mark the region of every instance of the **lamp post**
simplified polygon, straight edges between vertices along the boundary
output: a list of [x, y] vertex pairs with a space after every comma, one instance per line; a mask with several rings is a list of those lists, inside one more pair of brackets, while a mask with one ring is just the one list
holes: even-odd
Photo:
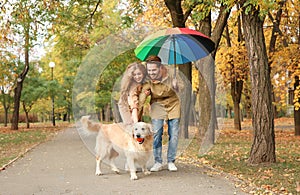
[[[52, 98], [51, 96], [52, 100], [52, 122], [53, 126], [55, 126], [55, 122], [54, 109], [54, 94], [53, 93], [51, 94]], [[52, 82], [53, 80], [53, 70], [55, 66], [55, 63], [54, 62], [50, 62], [49, 65], [49, 67], [51, 68], [51, 72]]]

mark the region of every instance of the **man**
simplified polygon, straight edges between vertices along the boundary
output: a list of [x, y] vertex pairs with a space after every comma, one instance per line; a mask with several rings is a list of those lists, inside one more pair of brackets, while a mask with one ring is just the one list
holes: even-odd
[[178, 87], [177, 80], [171, 77], [166, 68], [166, 67], [161, 64], [161, 59], [157, 56], [151, 56], [146, 59], [147, 67], [146, 65], [148, 76], [149, 78], [143, 86], [142, 91], [139, 96], [139, 106], [138, 110], [141, 111], [146, 99], [146, 98], [150, 90], [151, 101], [150, 99], [151, 109], [150, 115], [152, 120], [152, 125], [154, 133], [153, 150], [155, 165], [149, 170], [155, 172], [161, 170], [163, 166], [162, 163], [162, 138], [164, 122], [166, 121], [168, 125], [168, 131], [169, 139], [167, 156], [168, 166], [168, 171], [177, 171], [177, 168], [174, 163], [175, 161], [178, 143], [179, 126], [180, 118], [180, 101], [175, 91], [178, 91]]

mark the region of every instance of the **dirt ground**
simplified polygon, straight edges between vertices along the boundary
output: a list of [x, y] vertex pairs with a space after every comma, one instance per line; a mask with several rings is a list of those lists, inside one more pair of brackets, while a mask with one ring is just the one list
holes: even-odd
[[87, 148], [80, 138], [75, 128], [70, 128], [61, 132], [53, 139], [36, 147], [0, 172], [0, 195], [17, 194], [173, 194], [218, 194], [222, 195], [237, 194], [246, 194], [236, 187], [232, 181], [224, 177], [218, 176], [213, 176], [206, 174], [206, 170], [186, 164], [177, 164], [178, 168], [178, 172], [170, 172], [165, 168], [164, 170], [145, 176], [140, 172], [138, 172], [139, 179], [135, 181], [131, 181], [128, 173], [122, 170], [120, 174], [113, 173], [107, 165], [103, 167], [104, 176], [95, 176], [95, 160], [93, 155]]

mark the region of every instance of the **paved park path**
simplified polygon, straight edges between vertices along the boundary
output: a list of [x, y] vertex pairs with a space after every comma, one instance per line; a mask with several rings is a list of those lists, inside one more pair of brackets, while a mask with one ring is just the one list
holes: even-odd
[[27, 153], [4, 170], [0, 172], [0, 194], [3, 195], [13, 194], [11, 195], [54, 194], [86, 194], [90, 195], [99, 194], [161, 194], [163, 195], [168, 194], [172, 195], [183, 194], [217, 195], [244, 194], [241, 190], [235, 188], [233, 183], [228, 179], [217, 176], [208, 176], [203, 169], [184, 164], [178, 164], [178, 172], [169, 172], [167, 169], [145, 176], [140, 172], [138, 172], [139, 180], [134, 181], [130, 181], [128, 172], [122, 171], [120, 175], [114, 174], [105, 164], [103, 167], [104, 176], [94, 176], [95, 166], [95, 160], [93, 156], [82, 142], [75, 128], [70, 128], [61, 132], [53, 139], [36, 147]]

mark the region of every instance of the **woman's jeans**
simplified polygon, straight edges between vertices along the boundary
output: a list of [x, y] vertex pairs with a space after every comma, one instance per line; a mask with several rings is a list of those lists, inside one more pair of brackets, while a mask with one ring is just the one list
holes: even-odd
[[[177, 119], [173, 119], [167, 120], [168, 124], [168, 131], [169, 139], [167, 157], [168, 163], [173, 162], [175, 162], [176, 155], [178, 143], [179, 125], [179, 118], [175, 118]], [[163, 133], [164, 119], [152, 119], [152, 127], [154, 132], [153, 151], [155, 162], [162, 163], [162, 137]]]

